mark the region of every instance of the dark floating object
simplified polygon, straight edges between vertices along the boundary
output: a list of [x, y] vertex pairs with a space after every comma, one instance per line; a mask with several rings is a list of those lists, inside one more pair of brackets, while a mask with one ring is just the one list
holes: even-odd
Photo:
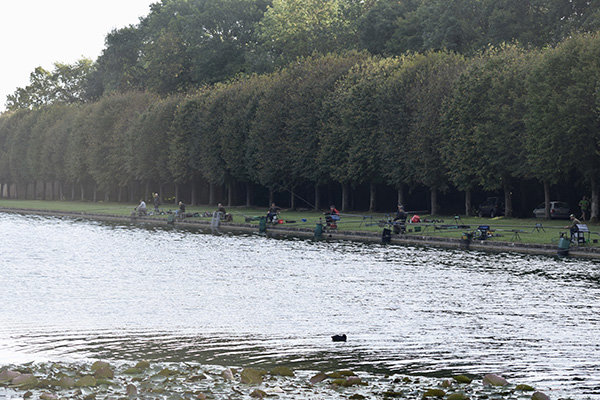
[[332, 336], [332, 340], [335, 342], [346, 342], [347, 338], [346, 334], [342, 334], [344, 335], [334, 335]]

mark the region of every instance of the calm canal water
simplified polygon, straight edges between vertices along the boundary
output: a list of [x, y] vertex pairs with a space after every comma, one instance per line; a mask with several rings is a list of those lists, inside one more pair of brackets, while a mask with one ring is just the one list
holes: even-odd
[[[255, 235], [212, 235], [198, 231], [109, 224], [96, 222], [0, 213], [0, 365], [37, 361], [120, 360], [152, 360], [266, 367], [283, 363], [295, 369], [328, 370], [345, 367], [379, 373], [397, 373], [425, 376], [447, 376], [458, 373], [498, 373], [512, 381], [530, 384], [552, 395], [578, 399], [600, 397], [600, 266], [597, 262], [510, 254], [493, 254], [400, 246], [302, 240], [281, 240]], [[330, 336], [341, 332], [349, 336], [346, 343], [332, 343]]]

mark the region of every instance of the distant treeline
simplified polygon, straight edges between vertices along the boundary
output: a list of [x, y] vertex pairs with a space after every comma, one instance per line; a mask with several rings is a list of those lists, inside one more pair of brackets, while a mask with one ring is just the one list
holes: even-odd
[[552, 186], [575, 176], [579, 182], [585, 182], [592, 196], [592, 216], [598, 217], [599, 186], [600, 34], [581, 34], [568, 39], [553, 48], [525, 50], [515, 45], [490, 46], [484, 51], [468, 57], [447, 51], [432, 51], [385, 58], [355, 51], [304, 58], [274, 72], [208, 85], [184, 95], [161, 97], [148, 91], [132, 91], [103, 96], [93, 103], [66, 104], [58, 102], [31, 110], [26, 108], [0, 116], [0, 183], [4, 194], [26, 196], [32, 184], [53, 182], [56, 189], [44, 195], [78, 199], [89, 198], [86, 188], [92, 187], [107, 200], [134, 201], [165, 184], [176, 184], [178, 198], [184, 189], [191, 203], [196, 202], [200, 186], [210, 185], [209, 201], [214, 204], [217, 188], [228, 188], [230, 205], [253, 203], [253, 190], [260, 186], [274, 192], [313, 187], [309, 201], [319, 209], [325, 196], [322, 191], [333, 184], [341, 188], [342, 209], [349, 209], [352, 189], [365, 184], [371, 187], [370, 208], [376, 210], [377, 190], [389, 186], [397, 190], [399, 202], [405, 202], [410, 188], [429, 188], [431, 212], [437, 214], [437, 194], [451, 188], [466, 192], [465, 211], [471, 211], [470, 192], [504, 190], [507, 216], [512, 213], [511, 190], [520, 181], [541, 181], [548, 202]]
[[31, 73], [31, 84], [8, 96], [6, 104], [9, 110], [38, 107], [54, 102], [91, 102], [107, 95], [132, 91], [147, 91], [161, 95], [189, 92], [205, 85], [224, 81], [243, 75], [270, 73], [300, 58], [323, 54], [365, 51], [374, 56], [388, 57], [401, 56], [408, 52], [449, 51], [470, 57], [490, 47], [514, 42], [527, 49], [551, 48], [576, 34], [600, 31], [600, 2], [585, 0], [281, 0], [161, 0], [151, 5], [148, 14], [136, 24], [111, 31], [106, 36], [104, 49], [96, 61], [83, 59], [73, 65], [56, 63], [53, 72], [38, 67]]
[[[379, 207], [378, 192], [410, 204], [427, 189], [431, 199], [417, 202], [437, 213], [438, 194], [465, 192], [465, 213], [472, 212], [471, 193], [477, 198], [484, 192], [504, 192], [507, 216], [512, 214], [513, 189], [528, 187], [543, 193], [547, 203], [558, 186], [580, 194], [592, 194], [592, 216], [598, 217], [598, 41], [600, 3], [583, 0], [161, 0], [137, 24], [112, 31], [106, 36], [105, 49], [96, 61], [83, 59], [72, 65], [56, 63], [53, 72], [36, 67], [27, 86], [7, 97], [7, 111], [0, 119], [0, 195], [31, 197], [134, 201], [158, 189], [165, 196], [214, 203], [228, 197], [228, 204], [248, 204], [287, 194], [291, 204], [321, 208], [321, 202], [336, 202], [342, 209]], [[529, 215], [520, 203], [520, 215]]]

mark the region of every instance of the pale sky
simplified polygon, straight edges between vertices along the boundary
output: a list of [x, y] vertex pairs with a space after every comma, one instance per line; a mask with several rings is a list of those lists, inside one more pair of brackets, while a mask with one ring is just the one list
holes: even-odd
[[160, 0], [0, 0], [0, 112], [5, 110], [6, 96], [14, 93], [18, 87], [26, 87], [29, 83], [29, 76], [36, 67], [40, 66], [48, 70], [53, 70], [55, 62], [71, 64], [84, 57], [95, 60], [104, 48], [104, 38], [111, 30], [138, 23], [140, 18], [148, 15], [150, 10], [149, 6]]

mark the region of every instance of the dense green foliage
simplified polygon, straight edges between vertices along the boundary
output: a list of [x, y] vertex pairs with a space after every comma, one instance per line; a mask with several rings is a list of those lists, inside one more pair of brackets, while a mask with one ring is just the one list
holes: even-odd
[[431, 194], [428, 206], [436, 214], [438, 193], [454, 188], [466, 192], [465, 212], [471, 212], [470, 193], [474, 191], [504, 191], [506, 214], [512, 215], [512, 192], [518, 182], [537, 181], [543, 183], [545, 200], [550, 201], [550, 187], [575, 176], [592, 193], [592, 215], [597, 217], [600, 203], [598, 137], [600, 37], [592, 32], [600, 25], [600, 6], [590, 2], [546, 0], [512, 1], [464, 0], [335, 0], [325, 6], [312, 0], [161, 0], [139, 24], [108, 33], [105, 50], [95, 63], [84, 60], [72, 66], [57, 64], [53, 73], [37, 68], [28, 87], [19, 89], [6, 102], [10, 111], [0, 116], [0, 185], [1, 195], [39, 197], [41, 190], [34, 187], [43, 182], [43, 197], [64, 197], [67, 186], [74, 200], [78, 187], [81, 198], [131, 200], [172, 183], [178, 199], [184, 189], [188, 201], [196, 204], [200, 185], [209, 186], [208, 203], [226, 196], [228, 203], [251, 203], [255, 188], [266, 188], [270, 193], [301, 190], [318, 209], [324, 198], [322, 188], [340, 187], [343, 210], [354, 207], [353, 189], [370, 186], [369, 209], [376, 209], [378, 187], [397, 189], [398, 201], [405, 202], [405, 189], [426, 188]]
[[600, 3], [587, 1], [541, 0], [331, 0], [325, 2], [318, 0], [161, 0], [151, 6], [148, 14], [137, 24], [114, 30], [107, 34], [103, 52], [96, 61], [82, 60], [72, 65], [56, 64], [56, 70], [51, 72], [38, 68], [31, 74], [31, 85], [19, 89], [6, 100], [8, 109], [33, 108], [55, 102], [68, 102], [97, 100], [104, 95], [133, 90], [145, 90], [162, 95], [185, 92], [241, 75], [270, 72], [302, 57], [355, 50], [388, 57], [401, 56], [408, 52], [426, 52], [432, 50], [446, 50], [470, 56], [492, 45], [515, 42], [526, 48], [541, 48], [555, 45], [577, 33], [594, 32], [600, 28]]

